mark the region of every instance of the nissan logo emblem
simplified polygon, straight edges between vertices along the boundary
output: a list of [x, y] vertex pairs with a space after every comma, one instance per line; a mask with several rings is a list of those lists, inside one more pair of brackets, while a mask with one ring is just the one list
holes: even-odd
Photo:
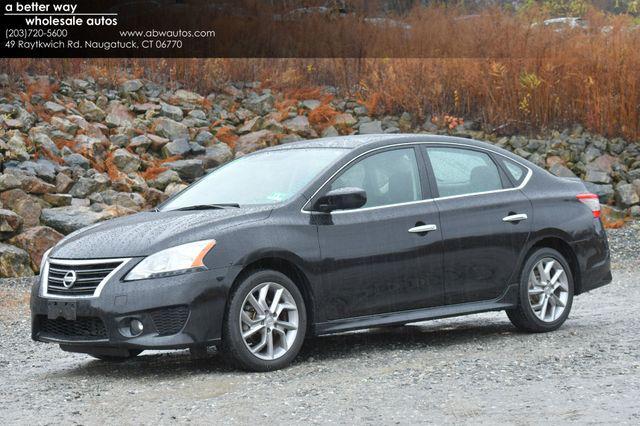
[[76, 272], [74, 271], [68, 271], [64, 276], [62, 282], [64, 287], [68, 289], [70, 289], [75, 284], [77, 277]]

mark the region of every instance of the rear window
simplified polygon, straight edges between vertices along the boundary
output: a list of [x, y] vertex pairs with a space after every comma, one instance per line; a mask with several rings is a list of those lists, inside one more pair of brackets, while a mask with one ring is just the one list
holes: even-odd
[[427, 148], [427, 152], [436, 181], [438, 192], [440, 197], [454, 196], [486, 192], [503, 189], [498, 167], [487, 153], [469, 149], [436, 147], [438, 148]]
[[524, 181], [527, 174], [527, 169], [519, 164], [504, 157], [500, 157], [500, 161], [508, 175], [517, 187]]

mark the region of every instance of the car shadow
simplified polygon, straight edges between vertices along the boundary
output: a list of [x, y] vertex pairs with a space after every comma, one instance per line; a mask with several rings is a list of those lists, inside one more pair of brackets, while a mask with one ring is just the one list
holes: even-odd
[[[485, 345], [514, 336], [523, 336], [507, 321], [498, 321], [489, 323], [467, 322], [443, 323], [439, 324], [425, 323], [395, 327], [383, 327], [334, 335], [315, 337], [307, 339], [293, 364], [297, 365], [312, 361], [325, 361], [349, 359], [365, 353], [399, 350], [440, 349], [460, 345], [479, 343]], [[91, 359], [76, 366], [49, 374], [55, 376], [94, 377], [98, 375], [114, 378], [141, 378], [154, 377], [160, 380], [188, 375], [211, 374], [244, 374], [225, 360], [219, 351], [210, 348], [205, 359], [192, 359], [188, 351], [146, 352], [135, 358], [119, 363], [111, 363]]]
[[369, 329], [363, 332], [356, 332], [325, 336], [308, 339], [305, 343], [298, 358], [299, 363], [311, 357], [316, 360], [342, 359], [357, 356], [362, 353], [378, 352], [382, 351], [405, 350], [434, 349], [475, 342], [489, 343], [496, 340], [504, 339], [505, 335], [520, 334], [509, 322], [482, 323], [470, 322], [450, 324], [446, 323], [438, 324], [423, 323], [394, 327], [384, 327]]

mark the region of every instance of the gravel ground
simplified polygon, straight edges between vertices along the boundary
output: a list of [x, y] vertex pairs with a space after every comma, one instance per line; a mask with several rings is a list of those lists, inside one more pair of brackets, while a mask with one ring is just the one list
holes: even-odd
[[294, 423], [414, 423], [419, 422], [540, 424], [552, 421], [556, 423], [640, 423], [640, 320], [637, 312], [640, 305], [640, 223], [631, 223], [624, 228], [609, 231], [614, 263], [614, 283], [577, 298], [569, 321], [557, 332], [536, 335], [519, 333], [512, 327], [504, 313], [492, 313], [428, 322], [392, 329], [377, 329], [308, 340], [293, 367], [273, 373], [245, 373], [231, 369], [213, 349], [205, 360], [192, 361], [187, 351], [146, 353], [124, 364], [108, 365], [81, 355], [62, 352], [54, 345], [31, 342], [29, 337], [28, 290], [31, 280], [0, 280], [0, 418], [12, 424], [128, 424], [289, 422]]

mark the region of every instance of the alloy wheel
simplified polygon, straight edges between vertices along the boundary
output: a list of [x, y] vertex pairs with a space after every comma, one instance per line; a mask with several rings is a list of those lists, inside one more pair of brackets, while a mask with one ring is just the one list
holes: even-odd
[[537, 262], [530, 272], [528, 283], [528, 297], [530, 305], [537, 318], [544, 322], [552, 322], [558, 319], [563, 313], [567, 305], [569, 294], [568, 277], [561, 263], [557, 260], [550, 257], [545, 257]]
[[259, 285], [250, 291], [243, 302], [239, 320], [240, 330], [244, 344], [254, 356], [264, 360], [273, 360], [279, 358], [285, 354], [293, 344], [297, 335], [299, 322], [298, 309], [295, 300], [289, 291], [279, 283], [267, 282]]

